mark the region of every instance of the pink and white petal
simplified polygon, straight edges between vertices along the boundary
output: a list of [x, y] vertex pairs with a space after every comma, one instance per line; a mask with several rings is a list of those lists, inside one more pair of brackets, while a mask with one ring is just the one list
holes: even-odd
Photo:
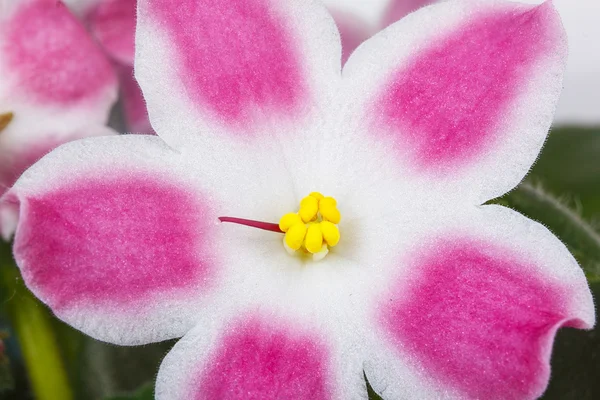
[[[86, 135], [93, 136], [99, 135], [108, 118], [109, 111], [117, 96], [117, 83], [112, 66], [84, 29], [60, 2], [45, 0], [26, 0], [18, 2], [3, 2], [0, 11], [0, 45], [3, 55], [0, 61], [0, 114], [11, 112], [13, 116], [12, 120], [0, 133], [0, 156], [3, 160], [0, 174], [3, 187], [22, 172], [26, 164], [57, 145]], [[26, 156], [26, 160], [17, 157]]]
[[322, 331], [312, 320], [271, 311], [269, 307], [256, 306], [228, 313], [224, 316], [205, 320], [179, 341], [165, 358], [159, 370], [156, 386], [156, 398], [173, 400], [184, 399], [242, 399], [246, 400], [271, 399], [324, 399], [367, 399], [360, 363], [355, 363], [356, 370], [353, 379], [345, 381], [342, 371], [347, 368], [348, 354], [342, 354], [335, 344], [335, 338]]
[[12, 111], [18, 119], [23, 113], [31, 119], [40, 120], [26, 113], [41, 108], [41, 117], [59, 114], [62, 122], [75, 118], [86, 121], [88, 125], [95, 122], [102, 123], [106, 120], [108, 111], [116, 98], [116, 79], [110, 63], [83, 27], [61, 2], [50, 0], [26, 0], [10, 4], [5, 2], [0, 10], [0, 44], [3, 56], [0, 62], [0, 73], [3, 78], [0, 87], [0, 107], [4, 112]]
[[344, 99], [349, 99], [345, 136], [351, 131], [365, 147], [377, 148], [396, 161], [398, 171], [412, 184], [444, 191], [447, 195], [480, 203], [504, 193], [514, 187], [528, 171], [543, 145], [561, 89], [566, 52], [565, 36], [558, 15], [550, 1], [537, 6], [498, 1], [456, 0], [425, 7], [407, 16], [370, 39], [351, 56], [343, 70], [345, 85]]
[[232, 141], [245, 141], [279, 135], [290, 137], [310, 126], [310, 121], [318, 116], [321, 109], [328, 106], [340, 80], [340, 45], [339, 34], [331, 17], [323, 6], [315, 1], [295, 0], [283, 2], [272, 0], [257, 0], [181, 1], [176, 8], [167, 0], [139, 1], [136, 46], [135, 73], [147, 101], [151, 122], [158, 134], [174, 147], [186, 151], [190, 147], [204, 147], [207, 141], [222, 140], [221, 146], [214, 146], [213, 150], [229, 146]]
[[[80, 131], [74, 131], [66, 133], [56, 132], [49, 131], [36, 137], [28, 137], [24, 135], [19, 135], [19, 124], [20, 120], [16, 125], [12, 122], [7, 126], [0, 136], [0, 196], [13, 185], [21, 174], [28, 168], [52, 150], [64, 143], [70, 141], [88, 137], [105, 136], [117, 135], [117, 132], [103, 125], [96, 125], [80, 128]], [[0, 230], [6, 237], [7, 233], [0, 226]], [[10, 232], [9, 237], [14, 232]]]
[[123, 65], [133, 66], [135, 50], [134, 52], [134, 46], [136, 19], [136, 12], [137, 0], [103, 0], [88, 13], [86, 19], [92, 32], [104, 49], [114, 60]]
[[138, 83], [134, 77], [133, 68], [128, 66], [119, 66], [119, 71], [120, 87], [122, 107], [128, 132], [140, 134], [155, 134], [149, 120], [146, 103]]
[[407, 15], [425, 6], [435, 3], [438, 0], [391, 0], [384, 11], [382, 17], [380, 25], [382, 29], [398, 21]]
[[352, 52], [360, 45], [375, 33], [375, 31], [367, 22], [348, 12], [341, 11], [334, 9], [329, 9], [337, 25], [340, 34], [342, 49], [342, 66], [346, 62]]
[[0, 207], [0, 219], [10, 221], [18, 212], [18, 222], [14, 243], [14, 255], [27, 286], [63, 320], [95, 338], [119, 344], [139, 344], [181, 336], [194, 326], [203, 306], [219, 287], [223, 270], [218, 252], [220, 239], [218, 217], [219, 198], [190, 171], [187, 161], [154, 136], [128, 135], [122, 136], [85, 139], [61, 146], [26, 171], [9, 192], [4, 195]]
[[[367, 363], [366, 372], [375, 389], [380, 391], [384, 398], [535, 399], [545, 391], [550, 373], [550, 355], [556, 331], [561, 327], [592, 328], [595, 322], [594, 304], [584, 274], [563, 244], [542, 225], [527, 219], [512, 210], [498, 206], [485, 206], [455, 213], [444, 221], [438, 221], [428, 232], [415, 232], [398, 247], [398, 257], [383, 268], [391, 273], [389, 282], [372, 303], [370, 322], [374, 328], [367, 354], [373, 355]], [[408, 373], [411, 378], [408, 385], [403, 377]]]

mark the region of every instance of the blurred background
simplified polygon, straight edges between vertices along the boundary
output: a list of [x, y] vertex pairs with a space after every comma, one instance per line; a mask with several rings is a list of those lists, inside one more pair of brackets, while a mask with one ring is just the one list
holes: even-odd
[[[528, 177], [517, 189], [494, 202], [508, 206], [546, 225], [565, 242], [584, 268], [596, 300], [600, 297], [600, 48], [600, 0], [553, 0], [563, 19], [569, 40], [570, 55], [564, 87], [554, 126], [542, 154]], [[43, 400], [96, 399], [153, 399], [153, 381], [161, 359], [175, 342], [168, 342], [138, 347], [118, 347], [93, 340], [57, 320], [23, 285], [13, 263], [9, 244], [0, 241], [1, 294], [0, 299], [0, 399], [39, 399]], [[552, 358], [552, 378], [544, 399], [600, 399], [600, 339], [597, 329], [588, 332], [562, 328], [557, 337]], [[345, 26], [359, 32], [365, 39], [404, 14], [425, 3], [417, 0], [398, 0], [393, 6], [388, 0], [324, 0], [340, 24], [343, 41], [352, 39], [344, 36]], [[127, 130], [122, 101], [115, 106], [111, 124], [119, 131]], [[92, 0], [69, 0], [72, 11], [80, 17], [94, 4]], [[373, 399], [379, 398], [375, 393], [370, 393]]]

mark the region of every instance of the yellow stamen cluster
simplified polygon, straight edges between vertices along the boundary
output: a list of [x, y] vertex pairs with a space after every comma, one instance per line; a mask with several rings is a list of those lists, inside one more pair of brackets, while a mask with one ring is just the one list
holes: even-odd
[[309, 253], [313, 254], [313, 258], [319, 254], [323, 256], [327, 254], [328, 248], [337, 245], [340, 239], [340, 234], [337, 224], [341, 221], [341, 216], [335, 199], [331, 197], [326, 197], [316, 191], [301, 200], [298, 212], [285, 214], [279, 221], [279, 227], [285, 234], [284, 243], [287, 248], [293, 251], [296, 251], [301, 249]]

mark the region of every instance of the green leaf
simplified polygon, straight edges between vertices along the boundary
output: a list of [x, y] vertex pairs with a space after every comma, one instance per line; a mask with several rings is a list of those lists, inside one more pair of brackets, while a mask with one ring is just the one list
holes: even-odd
[[6, 392], [14, 390], [15, 384], [14, 380], [10, 366], [9, 358], [5, 352], [5, 345], [3, 341], [8, 337], [8, 333], [0, 330], [0, 394], [6, 393]]
[[375, 391], [370, 384], [370, 383], [367, 378], [366, 374], [363, 370], [363, 374], [365, 381], [369, 400], [383, 400], [383, 398], [377, 393]]
[[174, 340], [140, 346], [117, 346], [102, 342], [86, 337], [77, 364], [79, 371], [77, 385], [77, 397], [83, 399], [102, 399], [119, 394], [138, 390], [141, 386], [155, 378], [161, 361], [176, 341]]
[[29, 291], [21, 281], [19, 271], [15, 265], [6, 264], [3, 258], [0, 267], [0, 285], [3, 293], [12, 293], [9, 298], [2, 298], [2, 308], [6, 310], [10, 323], [18, 340], [25, 363], [32, 390], [37, 400], [72, 399], [73, 395], [52, 325], [52, 317], [46, 308]]
[[104, 399], [106, 400], [154, 400], [154, 386], [151, 382], [147, 382], [133, 392], [128, 394], [124, 394], [108, 397]]
[[576, 209], [570, 206], [567, 200], [558, 198], [546, 190], [539, 184], [534, 184], [529, 181], [524, 181], [516, 189], [499, 199], [493, 201], [493, 203], [505, 205], [514, 209], [546, 226], [566, 244], [572, 253], [579, 261], [589, 280], [600, 280], [600, 235], [595, 227], [584, 219]]
[[600, 213], [600, 127], [588, 128], [563, 127], [553, 129], [538, 160], [531, 171], [531, 175], [544, 182], [545, 188], [554, 193], [571, 193], [577, 196], [577, 200], [581, 205], [583, 217], [589, 218]]

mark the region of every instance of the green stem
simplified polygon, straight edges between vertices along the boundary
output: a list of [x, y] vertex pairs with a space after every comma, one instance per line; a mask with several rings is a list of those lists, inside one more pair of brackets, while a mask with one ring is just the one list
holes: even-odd
[[7, 264], [0, 266], [2, 274], [3, 286], [10, 288], [4, 293], [14, 293], [13, 298], [3, 300], [19, 343], [23, 355], [33, 391], [37, 400], [71, 400], [73, 397], [51, 322], [50, 317], [44, 306], [40, 304], [22, 284], [16, 267]]

